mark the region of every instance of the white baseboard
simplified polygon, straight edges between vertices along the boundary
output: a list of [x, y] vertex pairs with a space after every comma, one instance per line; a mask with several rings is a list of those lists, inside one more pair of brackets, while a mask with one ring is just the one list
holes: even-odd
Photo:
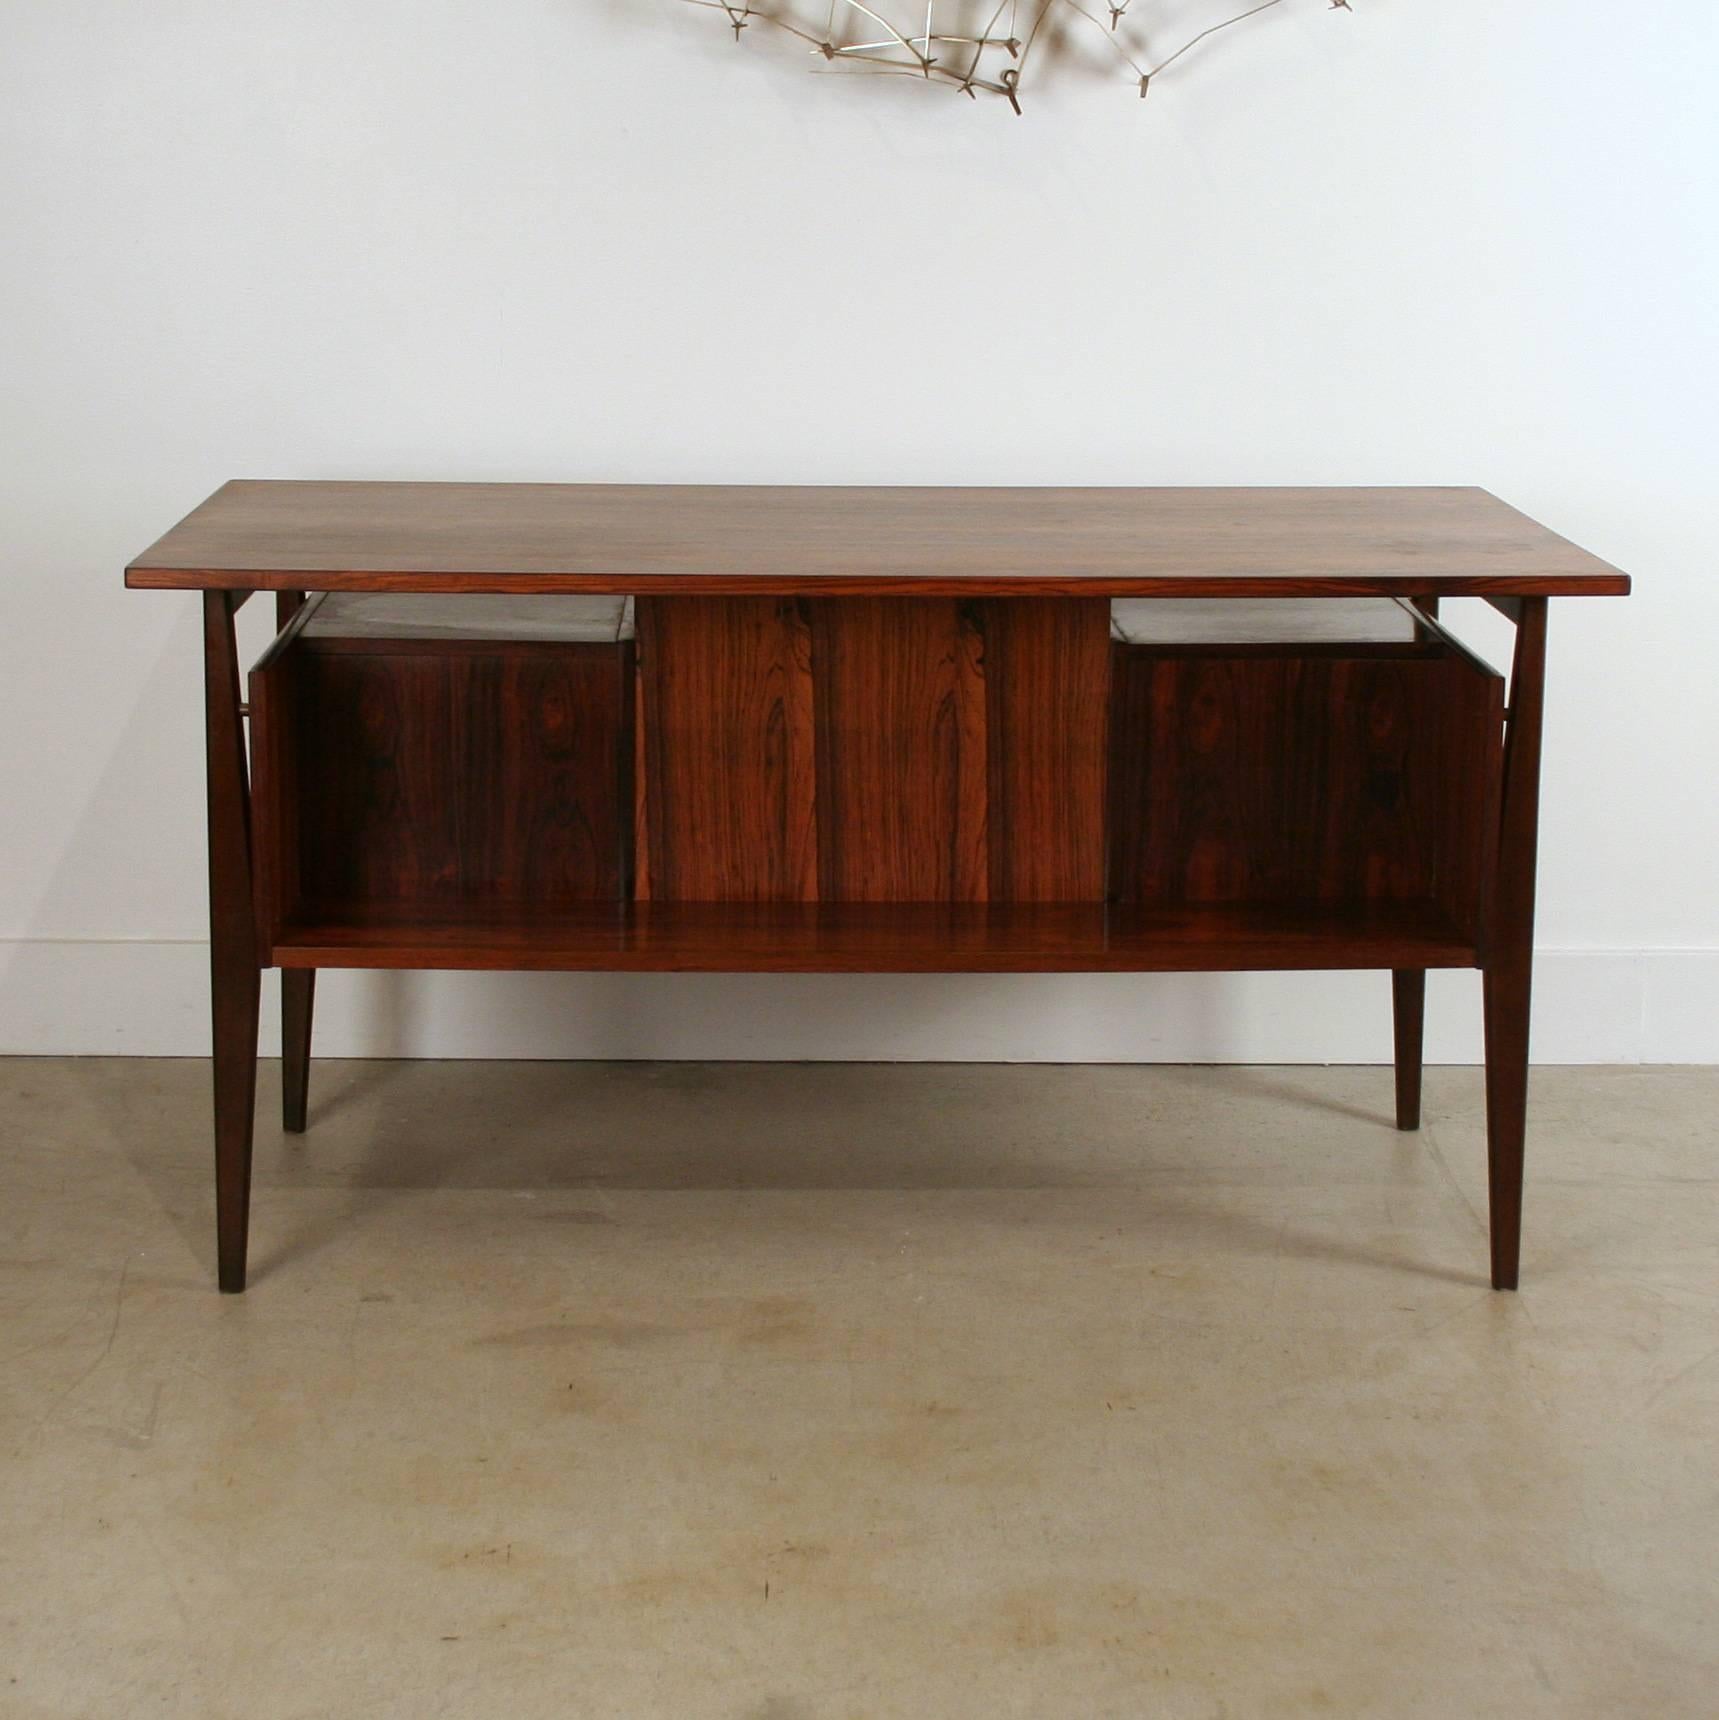
[[[331, 973], [319, 979], [315, 1046], [319, 1055], [465, 1058], [1307, 1063], [1383, 1062], [1390, 1057], [1389, 983], [1382, 973], [1126, 976], [788, 976]], [[11, 1054], [207, 1055], [207, 946], [191, 942], [0, 940], [0, 1052]], [[1537, 960], [1534, 1057], [1545, 1063], [1719, 1063], [1719, 949], [1646, 950], [1542, 950]], [[1429, 986], [1427, 1056], [1436, 1063], [1477, 1063], [1481, 1052], [1479, 980], [1472, 972], [1434, 973]], [[271, 1055], [278, 1044], [277, 984], [266, 975], [262, 1045]]]

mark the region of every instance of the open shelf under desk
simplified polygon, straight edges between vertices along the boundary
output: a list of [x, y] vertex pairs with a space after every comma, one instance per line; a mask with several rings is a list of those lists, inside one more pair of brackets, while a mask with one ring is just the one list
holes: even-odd
[[1076, 903], [1004, 905], [648, 903], [441, 912], [368, 904], [289, 922], [272, 948], [273, 962], [281, 967], [328, 967], [600, 971], [804, 972], [1162, 972], [1473, 967], [1478, 954], [1435, 903], [1146, 907]]

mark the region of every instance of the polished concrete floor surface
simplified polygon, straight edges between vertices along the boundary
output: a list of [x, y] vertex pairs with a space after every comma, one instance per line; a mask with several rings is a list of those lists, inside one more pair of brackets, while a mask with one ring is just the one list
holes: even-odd
[[1393, 1133], [1386, 1070], [330, 1063], [316, 1066], [309, 1135], [281, 1135], [275, 1065], [263, 1068], [249, 1294], [213, 1291], [206, 1068], [193, 1062], [0, 1062], [0, 1715], [18, 1717], [674, 1716], [676, 1720], [1146, 1716], [1713, 1717], [1719, 1696], [1719, 1071], [1551, 1070], [1536, 1073], [1523, 1294], [1497, 1297], [1485, 1285], [1483, 1130], [1477, 1073], [1430, 1071], [1425, 1131]]

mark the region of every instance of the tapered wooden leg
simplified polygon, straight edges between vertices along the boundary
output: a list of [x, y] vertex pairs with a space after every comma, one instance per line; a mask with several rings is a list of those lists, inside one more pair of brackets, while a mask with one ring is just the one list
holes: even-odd
[[302, 1133], [306, 1127], [308, 1087], [315, 978], [315, 969], [284, 968], [282, 972], [282, 1085], [283, 1127], [287, 1132]]
[[1539, 786], [1544, 699], [1547, 599], [1524, 598], [1515, 611], [1517, 635], [1505, 753], [1498, 864], [1494, 890], [1492, 926], [1483, 980], [1486, 1047], [1486, 1078], [1492, 1280], [1495, 1290], [1514, 1290], [1518, 1287], [1527, 1093]]
[[252, 893], [249, 793], [234, 622], [243, 594], [214, 591], [204, 593], [204, 625], [210, 899], [213, 1084], [216, 1163], [218, 1280], [221, 1291], [238, 1293], [245, 1285], [260, 985], [260, 963]]
[[1529, 973], [1524, 969], [1509, 972], [1490, 968], [1483, 977], [1486, 1045], [1486, 1094], [1492, 1282], [1496, 1290], [1514, 1290], [1518, 1287], [1529, 1051]]
[[1424, 1024], [1426, 970], [1395, 970], [1392, 975], [1393, 991], [1396, 1100], [1396, 1127], [1402, 1131], [1417, 1131], [1421, 1124]]

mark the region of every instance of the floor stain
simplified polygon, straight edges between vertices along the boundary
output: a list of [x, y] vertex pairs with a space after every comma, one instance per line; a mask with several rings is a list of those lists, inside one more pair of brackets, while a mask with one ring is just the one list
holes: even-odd
[[742, 1720], [815, 1720], [814, 1710], [808, 1703], [796, 1697], [773, 1696], [766, 1699], [761, 1705], [744, 1711]]
[[679, 1325], [639, 1320], [611, 1320], [607, 1321], [552, 1322], [505, 1330], [472, 1340], [472, 1347], [518, 1349], [592, 1345], [631, 1349], [687, 1336], [687, 1328]]
[[627, 1316], [537, 1323], [496, 1331], [471, 1340], [472, 1348], [530, 1349], [585, 1345], [630, 1350], [670, 1341], [727, 1334], [734, 1342], [749, 1346], [792, 1346], [809, 1338], [816, 1331], [813, 1303], [796, 1296], [772, 1296], [763, 1298], [707, 1300], [686, 1305], [679, 1320], [665, 1321], [633, 1318]]

